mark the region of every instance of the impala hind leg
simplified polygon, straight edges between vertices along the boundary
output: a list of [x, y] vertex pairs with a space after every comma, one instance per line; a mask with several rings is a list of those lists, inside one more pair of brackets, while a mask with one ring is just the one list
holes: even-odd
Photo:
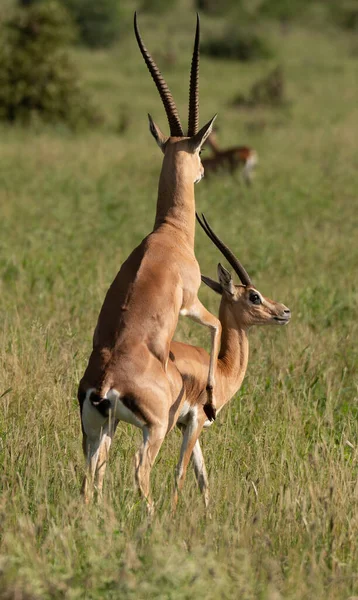
[[97, 501], [101, 503], [102, 497], [103, 483], [109, 455], [110, 448], [115, 431], [119, 421], [115, 421], [114, 427], [109, 419], [96, 437], [90, 438], [83, 432], [83, 448], [87, 462], [87, 471], [84, 478], [82, 488], [82, 493], [84, 497], [85, 503], [89, 503], [93, 497], [94, 489], [97, 493]]
[[196, 479], [198, 483], [200, 491], [203, 496], [205, 508], [208, 508], [209, 502], [209, 489], [208, 478], [203, 455], [201, 447], [198, 438], [192, 452], [192, 460]]
[[146, 502], [148, 514], [152, 515], [154, 511], [154, 505], [150, 491], [150, 475], [153, 464], [163, 442], [167, 429], [167, 425], [163, 426], [143, 426], [143, 441], [140, 448], [136, 454], [135, 459], [135, 478], [140, 492]]
[[100, 444], [95, 477], [95, 487], [97, 491], [97, 500], [100, 502], [102, 499], [103, 483], [104, 479], [109, 456], [109, 453], [114, 434], [118, 425], [119, 421], [117, 419], [112, 426], [111, 420], [109, 422], [108, 431], [105, 432], [103, 436]]
[[92, 501], [94, 492], [95, 475], [96, 475], [97, 466], [100, 454], [102, 440], [105, 436], [100, 432], [97, 438], [88, 437], [84, 432], [83, 439], [83, 446], [87, 463], [86, 468], [86, 472], [83, 481], [81, 491], [83, 495], [85, 504], [88, 504]]
[[209, 368], [206, 390], [207, 394], [207, 400], [204, 406], [204, 410], [207, 417], [211, 422], [216, 419], [216, 406], [214, 390], [216, 368], [221, 339], [221, 331], [222, 329], [220, 321], [209, 312], [198, 299], [189, 309], [185, 309], [181, 311], [181, 314], [189, 317], [195, 321], [210, 328], [211, 332], [211, 344]]
[[82, 486], [82, 492], [85, 503], [89, 503], [93, 499], [94, 487], [98, 467], [103, 472], [103, 475], [99, 475], [100, 483], [100, 495], [101, 493], [106, 460], [104, 460], [107, 455], [113, 434], [113, 422], [99, 413], [98, 409], [93, 406], [89, 398], [92, 389], [88, 389], [85, 395], [85, 398], [81, 406], [81, 421], [83, 436], [82, 446], [85, 457], [87, 463], [86, 470]]
[[102, 502], [103, 483], [108, 460], [110, 447], [112, 440], [112, 435], [105, 434], [102, 439], [99, 450], [98, 458], [95, 477], [95, 487], [97, 491], [97, 501]]
[[183, 435], [183, 439], [181, 448], [179, 461], [176, 468], [175, 487], [172, 505], [172, 512], [175, 513], [179, 497], [179, 493], [182, 489], [185, 481], [187, 469], [191, 456], [201, 430], [197, 425], [196, 421], [192, 420], [187, 426], [181, 428]]

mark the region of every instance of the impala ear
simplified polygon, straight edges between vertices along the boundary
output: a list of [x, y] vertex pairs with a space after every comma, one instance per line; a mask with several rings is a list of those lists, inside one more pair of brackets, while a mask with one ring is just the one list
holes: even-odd
[[213, 115], [215, 116], [199, 130], [199, 132], [194, 135], [190, 140], [190, 148], [193, 153], [199, 150], [205, 142], [208, 137], [212, 131], [213, 125], [217, 115]]
[[167, 140], [168, 142], [168, 137], [163, 134], [160, 129], [155, 123], [152, 118], [150, 114], [148, 114], [149, 123], [149, 127], [150, 131], [163, 153], [165, 152], [165, 147]]
[[223, 291], [224, 291], [230, 295], [230, 296], [234, 296], [235, 292], [235, 288], [232, 277], [229, 271], [225, 268], [219, 263], [218, 266], [218, 275], [219, 281]]
[[223, 290], [220, 284], [214, 280], [208, 277], [201, 275], [201, 279], [203, 282], [204, 283], [214, 291], [219, 294], [222, 295]]

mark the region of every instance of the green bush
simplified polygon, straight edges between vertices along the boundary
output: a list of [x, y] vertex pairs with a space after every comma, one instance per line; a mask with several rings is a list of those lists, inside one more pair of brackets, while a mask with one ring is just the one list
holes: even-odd
[[272, 52], [268, 44], [259, 36], [248, 27], [244, 29], [232, 26], [221, 35], [217, 37], [213, 37], [207, 41], [201, 44], [201, 53], [214, 57], [219, 58], [231, 59], [243, 61], [248, 61], [263, 58], [267, 58], [271, 56]]
[[142, 0], [140, 7], [143, 11], [150, 13], [150, 12], [157, 13], [162, 13], [174, 9], [177, 4], [177, 0]]
[[73, 29], [67, 13], [63, 7], [52, 1], [44, 3], [35, 3], [26, 8], [19, 8], [7, 24], [7, 35], [3, 46], [0, 51], [0, 119], [11, 122], [18, 121], [28, 123], [39, 118], [45, 121], [64, 121], [73, 128], [98, 118], [80, 86], [77, 72], [63, 48], [73, 39]]
[[306, 11], [308, 6], [312, 4], [311, 0], [263, 0], [262, 4], [259, 7], [259, 15], [265, 17], [279, 20], [280, 21], [285, 22], [294, 20], [298, 18]]
[[224, 14], [233, 9], [241, 9], [242, 1], [240, 0], [196, 0], [195, 4], [198, 11], [202, 12], [206, 12], [210, 14]]
[[331, 2], [330, 6], [330, 10], [331, 18], [335, 23], [344, 29], [353, 31], [358, 29], [358, 2], [355, 0], [343, 0], [339, 3]]
[[108, 47], [114, 43], [119, 37], [120, 33], [121, 17], [119, 0], [61, 0], [70, 13], [78, 29], [80, 40], [87, 46], [93, 48]]
[[276, 107], [286, 105], [285, 88], [285, 83], [283, 71], [281, 67], [277, 66], [266, 75], [255, 82], [247, 95], [241, 93], [236, 96], [233, 101], [233, 105], [238, 106], [256, 107], [257, 106], [271, 106]]

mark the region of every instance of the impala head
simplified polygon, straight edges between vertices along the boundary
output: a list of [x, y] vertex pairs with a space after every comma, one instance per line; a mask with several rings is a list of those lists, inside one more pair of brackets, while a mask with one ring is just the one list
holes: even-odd
[[235, 285], [231, 275], [219, 262], [218, 269], [218, 282], [202, 275], [202, 281], [212, 289], [222, 296], [222, 304], [230, 310], [236, 322], [240, 322], [245, 327], [249, 327], [253, 325], [274, 324], [284, 325], [289, 322], [291, 315], [290, 310], [284, 305], [263, 296], [254, 286], [246, 270], [232, 252], [218, 237], [214, 232], [203, 215], [201, 219], [197, 214], [197, 219], [203, 229], [208, 236], [219, 249], [234, 269], [240, 280], [242, 285]]
[[180, 168], [185, 166], [185, 172], [194, 183], [200, 182], [204, 174], [204, 169], [201, 163], [200, 156], [201, 149], [211, 132], [216, 115], [205, 125], [199, 131], [199, 51], [200, 29], [199, 18], [197, 14], [197, 22], [190, 78], [188, 131], [186, 136], [181, 125], [179, 114], [172, 95], [155, 62], [145, 47], [137, 26], [137, 16], [135, 12], [134, 19], [134, 28], [137, 41], [143, 57], [160, 95], [166, 112], [170, 130], [170, 136], [165, 135], [148, 114], [150, 131], [164, 154], [163, 165], [171, 166], [175, 164]]

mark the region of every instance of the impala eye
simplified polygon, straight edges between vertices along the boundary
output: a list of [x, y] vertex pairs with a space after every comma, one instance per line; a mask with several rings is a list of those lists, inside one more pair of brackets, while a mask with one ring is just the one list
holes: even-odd
[[260, 296], [256, 293], [251, 293], [249, 297], [249, 299], [252, 303], [256, 305], [260, 305], [262, 302]]

